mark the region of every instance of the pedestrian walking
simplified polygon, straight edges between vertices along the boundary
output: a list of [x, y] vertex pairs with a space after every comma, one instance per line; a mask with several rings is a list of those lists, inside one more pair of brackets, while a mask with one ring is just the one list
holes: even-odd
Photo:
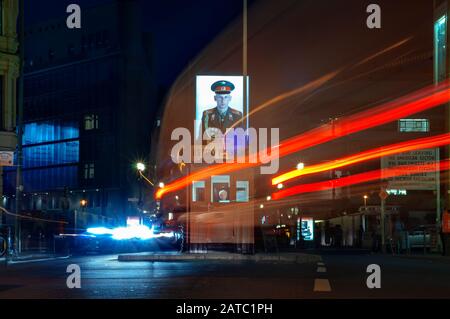
[[404, 247], [403, 246], [403, 241], [405, 226], [403, 222], [399, 216], [395, 217], [393, 236], [395, 247], [397, 251], [398, 254], [400, 254]]

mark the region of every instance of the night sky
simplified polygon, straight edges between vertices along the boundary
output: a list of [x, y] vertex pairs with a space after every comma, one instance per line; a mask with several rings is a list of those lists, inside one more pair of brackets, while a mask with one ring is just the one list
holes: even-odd
[[[141, 0], [143, 8], [143, 30], [153, 33], [155, 44], [156, 81], [164, 90], [168, 89], [177, 76], [198, 53], [218, 34], [231, 22], [242, 13], [242, 0], [234, 0], [226, 2], [203, 0], [187, 1], [183, 0], [161, 0], [155, 1]], [[82, 8], [109, 2], [112, 0], [25, 0], [25, 25], [31, 25], [48, 19], [66, 15], [66, 6], [72, 3], [78, 3]], [[182, 30], [183, 35], [179, 36]]]

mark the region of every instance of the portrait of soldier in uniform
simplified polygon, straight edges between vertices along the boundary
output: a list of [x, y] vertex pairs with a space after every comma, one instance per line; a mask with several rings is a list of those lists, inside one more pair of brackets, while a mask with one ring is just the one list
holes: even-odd
[[202, 128], [201, 132], [205, 132], [209, 137], [213, 138], [220, 132], [225, 135], [227, 129], [232, 128], [243, 128], [242, 112], [234, 109], [229, 106], [232, 99], [231, 93], [235, 88], [234, 84], [228, 81], [223, 80], [215, 82], [211, 85], [211, 89], [215, 94], [214, 99], [216, 103], [216, 107], [204, 111], [202, 116], [201, 123]]

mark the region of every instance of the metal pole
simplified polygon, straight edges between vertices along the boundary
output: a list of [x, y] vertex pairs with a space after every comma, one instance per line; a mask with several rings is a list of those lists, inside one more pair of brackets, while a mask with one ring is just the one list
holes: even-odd
[[[190, 235], [191, 227], [190, 228], [191, 217], [190, 219], [191, 209], [192, 205], [190, 204], [192, 199], [191, 193], [193, 192], [193, 187], [191, 182], [186, 189], [187, 190], [186, 199], [186, 227], [184, 237], [185, 235], [185, 242], [186, 252], [189, 253], [191, 248], [190, 241]], [[186, 166], [187, 170], [187, 176], [191, 175], [190, 174], [190, 164], [188, 168], [188, 166]]]
[[74, 234], [76, 233], [77, 229], [77, 211], [75, 208], [74, 213]]
[[[382, 253], [386, 253], [385, 240], [385, 199], [383, 198], [381, 198], [381, 219], [380, 224], [381, 230], [381, 237]], [[383, 188], [382, 190], [384, 190]]]
[[248, 64], [247, 58], [248, 46], [248, 38], [247, 15], [247, 0], [243, 0], [243, 65], [244, 87], [244, 108], [248, 113], [247, 106], [248, 108], [247, 101], [247, 82], [248, 68], [247, 70]]
[[[437, 52], [436, 47], [434, 51], [435, 79], [436, 84], [440, 81], [447, 80], [449, 79], [450, 59], [450, 52], [447, 48], [450, 41], [449, 22], [450, 12], [450, 8], [447, 1], [445, 13], [447, 18], [445, 29], [445, 63], [444, 67], [445, 71], [444, 73], [445, 75], [443, 79], [440, 79], [438, 71], [439, 69], [436, 52]], [[445, 181], [444, 190], [445, 194], [444, 201], [445, 199], [444, 210], [448, 210], [450, 207], [450, 174], [446, 174]], [[445, 131], [450, 133], [450, 103], [446, 103], [445, 108]], [[444, 157], [448, 157], [450, 154], [450, 146], [446, 145], [443, 149], [445, 153]], [[439, 2], [434, 0], [434, 8], [437, 9], [435, 5]], [[442, 243], [441, 248], [443, 249], [446, 243]], [[440, 223], [437, 228], [440, 229], [441, 225]], [[434, 23], [437, 21], [433, 21]], [[444, 248], [448, 249], [447, 247]]]
[[[441, 204], [440, 206], [441, 197], [440, 190], [441, 192], [440, 185], [440, 172], [437, 168], [436, 173], [436, 229], [436, 249], [439, 253], [441, 250], [442, 243], [440, 242], [440, 238], [439, 234], [441, 223]], [[440, 158], [440, 149], [436, 147], [436, 165], [438, 169], [439, 168]], [[431, 249], [431, 244], [430, 246], [430, 251]]]
[[15, 230], [14, 234], [15, 238], [15, 250], [18, 255], [21, 251], [20, 234], [20, 224], [18, 215], [20, 212], [20, 206], [22, 187], [22, 168], [23, 158], [22, 147], [23, 125], [23, 104], [24, 82], [24, 33], [24, 0], [19, 0], [19, 54], [20, 66], [19, 64], [20, 71], [18, 83], [18, 98], [17, 102], [18, 112], [17, 124], [18, 134], [17, 157], [16, 186], [16, 203]]
[[[243, 108], [247, 115], [249, 114], [248, 105], [248, 88], [247, 84], [248, 66], [248, 25], [247, 18], [248, 20], [247, 4], [247, 0], [243, 0], [243, 31], [242, 35], [243, 47], [242, 65], [244, 98], [243, 104]], [[248, 223], [242, 223], [242, 227], [241, 225], [236, 226], [241, 230], [237, 232], [241, 235], [237, 235], [238, 245], [239, 249], [241, 253], [249, 253], [250, 245], [249, 241], [250, 237], [250, 228], [251, 227], [244, 225]], [[246, 119], [247, 123], [247, 129], [248, 127], [248, 115]], [[253, 219], [253, 215], [246, 217]]]

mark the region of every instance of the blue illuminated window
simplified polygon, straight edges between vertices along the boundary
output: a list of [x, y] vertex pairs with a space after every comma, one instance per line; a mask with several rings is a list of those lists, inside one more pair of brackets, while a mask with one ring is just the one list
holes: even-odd
[[434, 27], [434, 67], [435, 83], [440, 82], [446, 78], [446, 36], [447, 16], [443, 15], [435, 22]]
[[[73, 187], [77, 187], [78, 175], [78, 165], [80, 153], [79, 130], [79, 125], [77, 121], [59, 120], [30, 123], [24, 125], [23, 146], [23, 184], [26, 192], [47, 190], [56, 188]], [[4, 170], [4, 190], [8, 193], [14, 193], [16, 172], [15, 167], [11, 167]]]
[[44, 121], [46, 122], [30, 123], [24, 125], [23, 145], [35, 144], [56, 141], [60, 140], [69, 139], [79, 138], [79, 132], [78, 123], [75, 121]]
[[66, 164], [73, 163], [77, 163], [79, 160], [79, 141], [69, 141], [71, 142], [66, 142], [34, 146], [24, 147], [23, 151], [24, 157], [23, 164], [24, 168], [39, 167], [45, 166]]
[[429, 121], [426, 119], [400, 119], [399, 122], [399, 131], [402, 132], [429, 132]]

